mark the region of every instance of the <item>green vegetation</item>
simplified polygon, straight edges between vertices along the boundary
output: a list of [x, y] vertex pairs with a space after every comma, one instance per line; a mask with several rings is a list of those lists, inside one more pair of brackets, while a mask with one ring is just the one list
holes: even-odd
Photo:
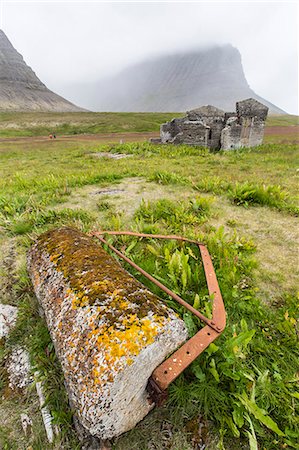
[[25, 136], [46, 136], [52, 133], [59, 135], [94, 134], [103, 133], [134, 132], [144, 132], [159, 131], [160, 124], [173, 118], [182, 115], [177, 113], [103, 113], [77, 112], [75, 113], [66, 113], [62, 114], [58, 113], [29, 113], [1, 113], [0, 118], [0, 136], [6, 137]]
[[[80, 448], [72, 427], [72, 413], [69, 406], [66, 392], [64, 387], [62, 370], [56, 356], [48, 330], [44, 322], [39, 315], [37, 301], [32, 294], [30, 281], [27, 275], [23, 280], [19, 287], [19, 299], [18, 304], [19, 310], [17, 324], [6, 343], [7, 348], [11, 348], [15, 345], [25, 346], [29, 352], [31, 362], [32, 372], [39, 371], [38, 381], [42, 381], [46, 394], [46, 404], [51, 412], [53, 417], [53, 425], [58, 425], [60, 432], [58, 441], [60, 446], [64, 446], [73, 450]], [[40, 449], [45, 448], [45, 438], [44, 433], [39, 438], [43, 442], [37, 442], [35, 438], [31, 444], [33, 448]]]
[[[219, 179], [207, 177], [202, 180], [198, 183], [193, 185], [193, 189], [203, 192], [210, 192], [218, 194], [226, 194], [232, 201], [238, 205], [242, 205], [246, 206], [253, 205], [265, 205], [276, 208], [280, 210], [285, 210], [295, 215], [299, 214], [298, 208], [293, 204], [288, 201], [288, 194], [282, 191], [280, 186], [276, 185], [259, 185], [248, 182], [242, 183], [229, 183]], [[182, 184], [180, 185], [192, 184], [192, 181], [178, 175], [167, 172], [155, 172], [150, 178], [151, 181], [155, 181], [160, 184], [168, 185], [169, 184]]]
[[[53, 132], [58, 135], [67, 135], [90, 134], [128, 132], [155, 132], [159, 131], [160, 124], [170, 120], [175, 117], [183, 116], [183, 113], [114, 113], [76, 112], [74, 113], [1, 113], [0, 116], [0, 137], [41, 136], [46, 136]], [[298, 116], [286, 115], [279, 115], [275, 116], [269, 116], [267, 120], [267, 126], [290, 126], [298, 124]]]
[[[298, 202], [297, 177], [298, 158], [295, 145], [275, 143], [241, 151], [210, 153], [205, 149], [186, 146], [162, 146], [143, 143], [100, 145], [95, 142], [29, 141], [0, 142], [0, 271], [3, 281], [0, 288], [1, 300], [19, 307], [17, 326], [6, 341], [0, 341], [0, 445], [5, 449], [31, 447], [35, 450], [49, 448], [37, 408], [32, 410], [35, 433], [24, 442], [24, 436], [13, 432], [13, 424], [19, 422], [19, 414], [31, 404], [35, 405], [34, 390], [29, 394], [16, 396], [9, 390], [5, 362], [12, 348], [18, 344], [28, 348], [33, 368], [38, 370], [45, 385], [48, 405], [61, 432], [52, 448], [79, 449], [72, 427], [72, 414], [68, 406], [61, 372], [45, 322], [39, 317], [37, 304], [26, 270], [25, 253], [37, 235], [48, 229], [62, 225], [70, 225], [85, 231], [93, 229], [133, 230], [149, 233], [178, 234], [205, 242], [212, 257], [227, 311], [227, 326], [225, 332], [171, 385], [167, 406], [154, 411], [133, 430], [116, 440], [112, 446], [116, 450], [160, 448], [165, 425], [169, 435], [166, 445], [173, 450], [192, 449], [201, 429], [206, 428], [204, 439], [208, 450], [245, 448], [269, 450], [298, 448], [298, 297], [296, 291], [297, 254], [296, 250]], [[108, 238], [123, 250], [136, 262], [206, 315], [211, 316], [212, 300], [207, 293], [200, 256], [196, 247], [174, 241], [142, 240], [131, 237]], [[191, 336], [203, 325], [199, 321], [152, 286], [147, 284], [183, 316]], [[28, 117], [2, 115], [0, 124], [12, 119], [25, 127], [19, 132], [40, 133], [42, 128], [29, 125]], [[125, 153], [133, 156], [118, 160], [95, 157], [96, 152]], [[134, 127], [148, 126], [149, 114], [131, 120]], [[119, 130], [117, 115], [110, 115], [111, 125]], [[82, 131], [81, 125], [70, 125], [67, 132]], [[57, 122], [66, 122], [69, 115], [57, 115]], [[119, 114], [119, 118], [129, 125], [129, 117]], [[92, 128], [93, 124], [89, 117], [84, 126]], [[146, 284], [146, 280], [133, 270], [133, 274]], [[156, 123], [167, 120], [160, 115]], [[4, 421], [3, 416], [11, 417], [11, 422]], [[143, 125], [137, 121], [147, 117]], [[39, 120], [32, 114], [31, 121]]]
[[[161, 199], [154, 203], [142, 204], [135, 214], [137, 229], [144, 232], [150, 229], [168, 234], [181, 233], [206, 243], [213, 257], [213, 262], [225, 301], [228, 319], [226, 331], [215, 344], [211, 344], [206, 352], [171, 386], [169, 404], [179, 409], [182, 415], [193, 416], [199, 411], [207, 418], [218, 423], [221, 436], [229, 433], [238, 438], [248, 435], [252, 448], [257, 448], [257, 441], [262, 442], [266, 449], [275, 449], [282, 444], [295, 449], [297, 420], [292, 399], [297, 397], [296, 378], [298, 348], [295, 325], [296, 299], [291, 299], [284, 305], [274, 310], [263, 305], [258, 299], [256, 293], [257, 287], [252, 275], [257, 263], [254, 257], [255, 247], [252, 241], [235, 233], [226, 233], [223, 228], [205, 231], [199, 230], [198, 208], [193, 209], [193, 205], [199, 205], [199, 199], [192, 199], [187, 203], [176, 203]], [[170, 288], [184, 297], [193, 306], [211, 316], [212, 302], [208, 297], [198, 251], [190, 245], [159, 241], [145, 242], [130, 239], [127, 255]], [[191, 336], [201, 327], [200, 322], [180, 306], [171, 301], [156, 288], [150, 286], [183, 316]], [[204, 211], [199, 215], [206, 220], [210, 213], [210, 204], [206, 201]], [[147, 281], [134, 270], [134, 275], [148, 285]], [[127, 237], [118, 239], [120, 247], [127, 241]]]

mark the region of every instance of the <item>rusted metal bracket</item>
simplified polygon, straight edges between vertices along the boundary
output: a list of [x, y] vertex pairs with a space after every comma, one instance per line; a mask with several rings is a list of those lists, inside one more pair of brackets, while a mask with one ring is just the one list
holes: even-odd
[[[110, 231], [102, 231], [89, 233], [97, 238], [110, 249], [175, 300], [203, 321], [206, 325], [154, 370], [149, 380], [147, 389], [153, 402], [159, 405], [163, 403], [167, 396], [167, 389], [171, 382], [175, 380], [224, 330], [226, 322], [226, 315], [223, 301], [210, 255], [205, 245], [199, 242], [179, 236], [171, 235], [156, 235], [123, 231], [118, 232]], [[102, 235], [129, 235], [143, 238], [176, 240], [186, 242], [197, 245], [199, 249], [201, 256], [209, 294], [213, 300], [212, 319], [207, 318], [184, 300], [153, 277], [122, 253], [104, 239]]]

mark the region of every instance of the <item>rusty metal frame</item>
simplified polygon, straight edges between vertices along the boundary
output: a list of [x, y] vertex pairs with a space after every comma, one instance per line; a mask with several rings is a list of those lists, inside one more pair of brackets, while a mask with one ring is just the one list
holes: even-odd
[[[91, 236], [95, 236], [99, 241], [108, 246], [108, 248], [133, 267], [166, 293], [205, 323], [206, 325], [176, 351], [167, 359], [154, 370], [149, 380], [147, 388], [153, 402], [157, 404], [162, 404], [167, 395], [167, 389], [171, 382], [175, 380], [224, 330], [226, 322], [226, 316], [224, 304], [210, 255], [205, 245], [197, 241], [174, 235], [157, 235], [138, 233], [127, 231], [102, 231], [89, 233]], [[102, 235], [129, 235], [143, 238], [176, 240], [186, 242], [197, 245], [199, 249], [201, 256], [209, 294], [213, 300], [212, 319], [206, 317], [173, 292], [145, 271], [104, 239]]]

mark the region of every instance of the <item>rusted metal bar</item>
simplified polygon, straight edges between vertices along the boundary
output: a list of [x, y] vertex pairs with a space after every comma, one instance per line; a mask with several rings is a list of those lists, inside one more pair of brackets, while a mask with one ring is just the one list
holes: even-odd
[[167, 359], [159, 366], [155, 369], [151, 377], [159, 387], [161, 391], [165, 391], [171, 383], [206, 349], [210, 343], [214, 341], [220, 334], [209, 326], [205, 326]]
[[[147, 389], [153, 401], [157, 404], [162, 404], [166, 397], [166, 391], [170, 383], [176, 379], [220, 334], [224, 330], [226, 322], [226, 315], [222, 297], [210, 255], [205, 245], [197, 241], [174, 235], [155, 235], [125, 231], [104, 231], [91, 233], [120, 257], [184, 307], [195, 315], [207, 325], [204, 327], [154, 370], [149, 380]], [[101, 236], [106, 235], [127, 235], [145, 238], [158, 239], [170, 239], [187, 242], [198, 246], [201, 256], [209, 294], [213, 301], [212, 316], [212, 320], [206, 317], [169, 289], [145, 271], [125, 255], [110, 244]]]
[[203, 245], [203, 244], [195, 240], [191, 240], [191, 239], [180, 236], [174, 235], [170, 235], [150, 234], [140, 233], [128, 231], [99, 231], [97, 232], [92, 232], [91, 234], [96, 236], [105, 234], [106, 235], [110, 235], [117, 236], [124, 235], [140, 237], [155, 239], [177, 240], [192, 243], [198, 245]]
[[194, 308], [180, 297], [157, 280], [135, 263], [109, 243], [103, 238], [97, 235], [93, 234], [104, 244], [108, 246], [108, 248], [133, 267], [157, 286], [167, 294], [203, 321], [208, 324], [213, 328], [212, 321], [206, 317]]
[[203, 265], [209, 293], [213, 298], [212, 320], [211, 325], [216, 326], [216, 331], [221, 332], [225, 328], [226, 320], [226, 316], [225, 309], [222, 297], [212, 262], [211, 258], [207, 249], [203, 244], [198, 244], [199, 249], [202, 257]]

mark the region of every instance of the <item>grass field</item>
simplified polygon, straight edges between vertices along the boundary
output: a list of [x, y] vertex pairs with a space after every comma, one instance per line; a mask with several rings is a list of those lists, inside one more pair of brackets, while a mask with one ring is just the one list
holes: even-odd
[[[58, 113], [0, 113], [0, 137], [33, 136], [46, 136], [53, 132], [59, 135], [96, 134], [103, 133], [138, 132], [142, 132], [159, 131], [160, 124], [177, 117], [183, 116], [183, 113], [82, 113], [66, 113], [62, 114]], [[283, 115], [279, 116], [269, 116], [267, 120], [267, 126], [291, 126], [298, 125], [298, 117], [290, 115]]]
[[[160, 123], [171, 118], [174, 114], [127, 114], [76, 113], [63, 115], [5, 114], [0, 116], [0, 244], [1, 302], [20, 306], [17, 326], [6, 341], [0, 342], [0, 449], [73, 449], [80, 448], [74, 436], [70, 412], [63, 387], [62, 375], [45, 324], [38, 314], [36, 301], [26, 271], [25, 254], [35, 237], [49, 228], [67, 224], [85, 231], [101, 229], [130, 230], [153, 233], [178, 234], [205, 242], [211, 254], [227, 310], [227, 328], [221, 337], [171, 385], [167, 404], [151, 413], [133, 430], [111, 443], [114, 450], [155, 449], [190, 450], [195, 448], [238, 450], [270, 450], [298, 448], [299, 437], [298, 406], [298, 212], [298, 148], [286, 134], [272, 133], [270, 141], [259, 147], [230, 152], [209, 153], [206, 149], [183, 146], [157, 146], [144, 142], [104, 144], [96, 138], [88, 141], [81, 140], [80, 133], [141, 132], [157, 131]], [[127, 254], [193, 305], [209, 315], [211, 308], [202, 279], [195, 270], [199, 256], [191, 246], [153, 241], [143, 242], [133, 238], [112, 239], [116, 246], [127, 246]], [[6, 358], [16, 345], [25, 345], [29, 350], [32, 366], [40, 371], [48, 396], [47, 401], [61, 432], [52, 448], [46, 441], [34, 391], [16, 393], [9, 389], [5, 367]], [[63, 141], [17, 139], [14, 143], [11, 137], [48, 135], [50, 129], [58, 134], [78, 134], [75, 139]], [[269, 117], [268, 127], [294, 126], [297, 122], [296, 116]], [[26, 438], [21, 428], [20, 415], [25, 411], [33, 418], [33, 434]], [[200, 323], [178, 307], [191, 335], [200, 327]], [[98, 153], [129, 155], [122, 159], [114, 159]], [[168, 298], [156, 291], [168, 303]]]
[[0, 113], [0, 134], [4, 136], [41, 136], [55, 133], [58, 135], [67, 135], [108, 133], [127, 132], [137, 132], [158, 131], [160, 124], [175, 117], [178, 114], [170, 113], [81, 113], [64, 113], [63, 115], [58, 113], [41, 113], [37, 115], [33, 113]]

